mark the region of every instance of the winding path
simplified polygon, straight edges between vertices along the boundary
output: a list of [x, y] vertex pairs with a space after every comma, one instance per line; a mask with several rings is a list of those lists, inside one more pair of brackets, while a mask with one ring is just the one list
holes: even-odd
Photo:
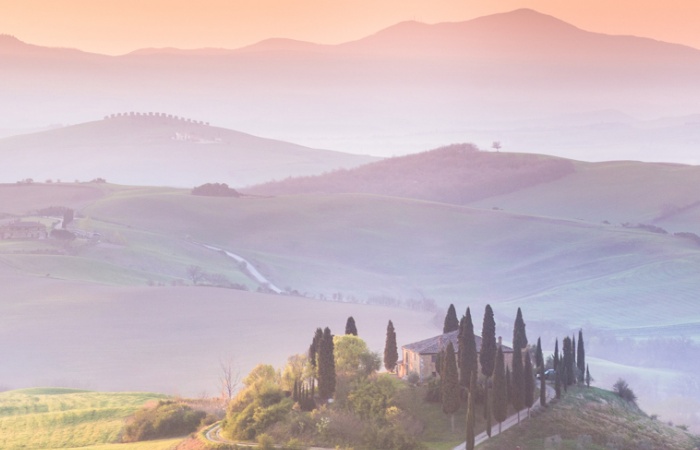
[[[254, 443], [249, 443], [233, 441], [225, 439], [221, 435], [221, 424], [222, 423], [218, 422], [213, 425], [205, 432], [204, 436], [207, 441], [214, 443], [220, 444], [235, 445], [239, 447], [255, 448], [259, 446]], [[316, 447], [303, 447], [309, 450], [333, 450], [335, 449]], [[282, 448], [282, 445], [275, 445], [276, 448]]]
[[239, 255], [233, 253], [207, 244], [194, 242], [208, 249], [224, 253], [227, 256], [231, 258], [243, 266], [244, 272], [252, 279], [260, 284], [264, 285], [272, 291], [278, 294], [285, 292], [267, 279], [248, 261]]

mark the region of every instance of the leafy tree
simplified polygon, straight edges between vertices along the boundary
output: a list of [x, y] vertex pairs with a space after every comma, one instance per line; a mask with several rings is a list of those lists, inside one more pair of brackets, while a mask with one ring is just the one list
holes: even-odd
[[459, 351], [460, 384], [465, 390], [468, 386], [472, 373], [476, 373], [478, 369], [478, 353], [476, 347], [476, 342], [470, 309], [467, 307], [466, 314], [461, 322], [460, 334], [458, 339]]
[[356, 336], [345, 334], [347, 335], [333, 336], [335, 364], [336, 373], [348, 375], [354, 378], [359, 376], [366, 377], [379, 370], [379, 363], [378, 356], [370, 351], [366, 343], [360, 338]]
[[628, 384], [624, 379], [620, 378], [613, 386], [613, 392], [628, 402], [635, 403], [637, 398], [635, 394]]
[[526, 351], [525, 355], [524, 376], [524, 401], [525, 405], [528, 409], [528, 415], [529, 417], [530, 408], [533, 406], [535, 398], [534, 396], [535, 384], [534, 373], [531, 360], [530, 353]]
[[488, 378], [490, 378], [494, 370], [497, 346], [496, 341], [496, 336], [495, 321], [493, 311], [490, 305], [486, 304], [482, 328], [482, 339], [481, 352], [479, 355], [479, 360], [481, 364], [481, 373]]
[[523, 409], [525, 397], [525, 380], [523, 364], [522, 351], [520, 348], [516, 347], [513, 354], [513, 365], [511, 389], [511, 393], [510, 400], [512, 405], [517, 412], [518, 416], [518, 424], [520, 421], [519, 412]]
[[587, 366], [585, 360], [585, 351], [582, 331], [580, 328], [579, 332], [577, 352], [577, 363], [579, 382], [584, 382], [584, 375], [587, 371]]
[[207, 196], [240, 197], [240, 193], [234, 189], [229, 187], [226, 183], [207, 183], [200, 186], [194, 188], [191, 190], [192, 195]]
[[395, 370], [398, 359], [397, 343], [396, 339], [396, 335], [393, 324], [390, 319], [387, 326], [384, 354], [384, 366], [386, 370], [391, 372]]
[[456, 311], [454, 305], [450, 303], [444, 322], [443, 333], [447, 333], [458, 330], [460, 323], [457, 317]]
[[318, 364], [318, 392], [321, 399], [326, 400], [330, 399], [335, 391], [336, 383], [336, 376], [333, 337], [329, 328], [327, 327], [323, 330], [323, 335], [319, 343], [319, 348], [317, 364]]
[[355, 321], [353, 317], [351, 316], [347, 319], [346, 323], [345, 332], [346, 335], [350, 335], [357, 336], [358, 334]]
[[466, 450], [474, 450], [475, 446], [475, 410], [476, 382], [476, 373], [474, 372], [471, 376], [468, 399], [467, 405], [466, 426]]
[[526, 347], [528, 343], [526, 333], [525, 324], [522, 315], [521, 308], [518, 308], [516, 317], [514, 325], [513, 338], [513, 346], [522, 349]]
[[504, 355], [501, 347], [499, 345], [493, 376], [493, 414], [495, 419], [499, 424], [499, 434], [501, 431], [501, 424], [507, 417], [507, 409], [508, 405], [505, 366]]
[[441, 378], [442, 403], [443, 413], [451, 415], [451, 424], [452, 432], [454, 432], [454, 413], [460, 408], [460, 391], [457, 366], [455, 358], [455, 351], [452, 342], [449, 342], [446, 348], [442, 373]]

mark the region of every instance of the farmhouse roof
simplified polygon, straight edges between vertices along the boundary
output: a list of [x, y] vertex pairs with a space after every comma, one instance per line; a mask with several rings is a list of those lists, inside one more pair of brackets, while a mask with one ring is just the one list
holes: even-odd
[[[409, 350], [419, 354], [437, 354], [448, 345], [449, 342], [452, 342], [456, 352], [458, 348], [458, 338], [459, 330], [450, 332], [413, 343], [402, 346], [403, 349]], [[481, 348], [482, 340], [480, 336], [475, 335], [475, 337], [477, 352], [480, 352]], [[511, 353], [513, 352], [512, 348], [503, 345], [502, 347], [504, 353]]]

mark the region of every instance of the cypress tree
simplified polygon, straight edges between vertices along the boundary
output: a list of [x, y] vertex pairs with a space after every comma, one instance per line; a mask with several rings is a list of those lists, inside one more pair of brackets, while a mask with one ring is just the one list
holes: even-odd
[[506, 405], [509, 405], [511, 401], [512, 393], [512, 375], [510, 370], [510, 366], [506, 366], [505, 378], [506, 386]]
[[576, 352], [577, 347], [576, 344], [575, 335], [572, 335], [572, 349], [571, 347], [572, 360], [571, 358], [573, 369], [575, 369], [571, 372], [574, 374], [574, 382], [579, 378], [576, 376], [577, 370], [576, 371], [577, 366], [576, 357], [577, 357]]
[[575, 381], [575, 373], [574, 369], [575, 365], [573, 359], [574, 352], [572, 348], [572, 343], [571, 339], [567, 336], [563, 341], [563, 360], [561, 365], [563, 366], [563, 373], [562, 382], [566, 391], [568, 386], [573, 385]]
[[584, 382], [584, 375], [586, 371], [587, 367], [585, 360], [585, 351], [582, 331], [580, 328], [579, 332], [577, 352], [577, 366], [578, 370], [579, 382]]
[[561, 385], [562, 375], [560, 370], [556, 370], [555, 373], [555, 390], [556, 398], [559, 399], [561, 398]]
[[507, 417], [507, 407], [508, 407], [505, 366], [504, 359], [504, 355], [501, 347], [499, 345], [493, 377], [493, 414], [495, 419], [499, 424], [499, 435], [501, 431], [501, 424]]
[[546, 406], [546, 398], [545, 371], [545, 366], [543, 354], [541, 344], [541, 340], [539, 337], [536, 350], [536, 356], [537, 370], [539, 375], [540, 383], [540, 406]]
[[329, 328], [327, 327], [323, 330], [323, 335], [319, 344], [318, 363], [318, 386], [319, 396], [324, 400], [330, 399], [335, 391], [336, 383], [336, 378], [334, 358], [334, 350], [333, 337]]
[[590, 387], [591, 380], [592, 380], [589, 370], [588, 366], [586, 366], [586, 373], [585, 380], [587, 387]]
[[460, 390], [456, 360], [455, 359], [455, 351], [452, 342], [449, 342], [444, 353], [444, 361], [441, 378], [442, 404], [442, 409], [445, 414], [450, 414], [451, 418], [451, 422], [452, 432], [454, 432], [454, 413], [460, 408]]
[[474, 372], [471, 377], [468, 396], [466, 420], [466, 450], [474, 450], [475, 446], [475, 413], [474, 409], [475, 407], [476, 385], [476, 372]]
[[511, 395], [510, 400], [512, 405], [517, 412], [518, 416], [518, 424], [520, 421], [519, 412], [523, 409], [525, 401], [525, 377], [523, 365], [521, 349], [516, 347], [513, 354], [513, 366], [511, 388]]
[[530, 412], [530, 408], [533, 406], [535, 398], [534, 396], [535, 384], [534, 373], [531, 360], [530, 353], [526, 351], [525, 355], [524, 376], [524, 403], [528, 410], [528, 417]]
[[555, 371], [559, 371], [559, 358], [558, 343], [558, 339], [556, 339], [555, 342], [554, 354], [553, 359], [553, 367]]
[[357, 336], [358, 332], [357, 331], [356, 324], [354, 319], [351, 315], [347, 320], [346, 322], [345, 333], [346, 335], [350, 335]]
[[476, 342], [470, 309], [467, 307], [466, 314], [462, 320], [463, 325], [460, 336], [459, 345], [460, 343], [460, 383], [463, 388], [468, 388], [471, 377], [471, 373], [476, 373], [478, 369], [478, 353], [476, 347]]
[[528, 342], [526, 334], [525, 325], [522, 315], [521, 308], [518, 308], [516, 317], [514, 325], [513, 336], [513, 346], [522, 349], [527, 346]]
[[487, 379], [490, 378], [494, 370], [497, 346], [496, 341], [496, 335], [494, 314], [491, 306], [487, 304], [485, 310], [482, 328], [482, 336], [481, 351], [479, 355], [479, 361], [481, 364], [481, 372]]
[[491, 435], [492, 430], [491, 425], [491, 419], [492, 415], [491, 411], [492, 407], [491, 403], [492, 403], [491, 397], [492, 397], [489, 393], [490, 389], [487, 381], [484, 387], [484, 416], [486, 423], [486, 432], [489, 438]]
[[323, 335], [323, 331], [321, 328], [317, 328], [311, 343], [308, 354], [309, 358], [311, 364], [314, 369], [317, 367], [317, 357], [319, 350], [319, 344], [321, 339]]
[[384, 365], [387, 371], [393, 372], [396, 367], [398, 360], [398, 353], [397, 346], [396, 335], [393, 324], [390, 319], [387, 326], [384, 354]]
[[444, 321], [443, 334], [458, 330], [459, 328], [459, 322], [454, 305], [450, 304]]

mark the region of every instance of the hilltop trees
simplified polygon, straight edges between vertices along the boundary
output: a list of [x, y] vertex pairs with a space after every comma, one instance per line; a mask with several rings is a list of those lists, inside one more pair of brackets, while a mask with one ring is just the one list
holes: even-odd
[[491, 306], [486, 304], [482, 328], [482, 339], [481, 352], [479, 356], [479, 361], [481, 365], [481, 372], [487, 379], [490, 378], [493, 373], [495, 363], [496, 351], [496, 332], [494, 314]]
[[396, 339], [396, 335], [393, 324], [390, 319], [387, 326], [384, 354], [384, 366], [386, 370], [392, 372], [395, 370], [398, 359], [397, 343]]
[[321, 328], [317, 328], [308, 351], [309, 360], [311, 365], [314, 370], [317, 366], [317, 357], [319, 349], [319, 344], [323, 336], [323, 331]]
[[347, 335], [352, 335], [357, 336], [358, 334], [354, 318], [352, 316], [348, 317], [348, 318], [346, 322], [345, 333]]
[[460, 325], [460, 323], [457, 317], [456, 311], [454, 305], [450, 303], [444, 322], [443, 330], [443, 334], [458, 330]]
[[579, 332], [578, 341], [577, 355], [578, 381], [579, 383], [584, 381], [584, 377], [587, 367], [585, 360], [585, 351], [582, 331], [580, 328]]
[[441, 396], [443, 412], [451, 415], [451, 428], [454, 433], [454, 413], [460, 408], [460, 390], [457, 366], [455, 358], [455, 350], [452, 342], [449, 342], [444, 353], [444, 359], [441, 380]]

